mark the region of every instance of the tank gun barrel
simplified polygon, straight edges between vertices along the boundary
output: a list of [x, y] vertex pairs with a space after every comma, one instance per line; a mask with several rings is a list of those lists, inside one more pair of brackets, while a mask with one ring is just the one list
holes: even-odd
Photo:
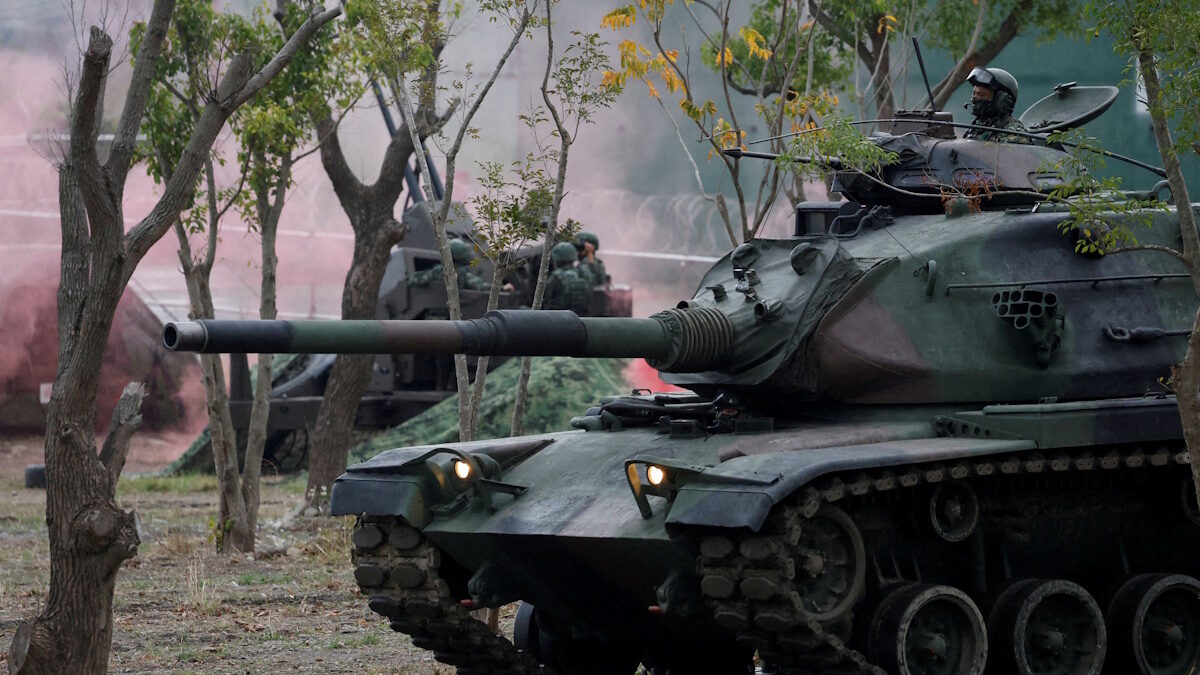
[[[722, 154], [735, 159], [744, 158], [766, 159], [773, 160], [778, 159], [779, 154], [773, 153], [743, 150], [735, 147], [723, 150]], [[808, 157], [799, 157], [794, 160], [799, 163], [814, 163], [822, 165], [830, 169], [840, 171], [844, 168], [840, 159], [833, 157], [814, 158]]]
[[581, 317], [568, 310], [495, 310], [478, 319], [455, 321], [421, 320], [264, 321], [212, 320], [167, 323], [163, 329], [163, 342], [168, 350], [207, 353], [331, 353], [354, 354], [421, 353], [514, 356], [565, 356], [598, 358], [641, 357], [661, 370], [676, 372], [698, 372], [719, 367], [732, 351], [732, 327], [723, 313], [712, 309], [673, 309], [645, 318]]

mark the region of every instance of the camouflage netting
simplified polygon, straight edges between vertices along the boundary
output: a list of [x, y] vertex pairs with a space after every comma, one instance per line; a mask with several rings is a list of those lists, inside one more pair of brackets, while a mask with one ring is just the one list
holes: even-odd
[[[524, 431], [529, 434], [569, 429], [569, 419], [583, 413], [603, 396], [628, 393], [630, 386], [624, 378], [627, 359], [574, 359], [566, 357], [533, 358]], [[457, 397], [451, 397], [410, 420], [352, 448], [350, 455], [350, 463], [364, 461], [384, 450], [406, 446], [453, 442], [458, 440]], [[478, 438], [508, 437], [521, 359], [511, 359], [488, 375], [480, 417]]]
[[[626, 393], [632, 388], [625, 375], [628, 359], [573, 359], [565, 357], [547, 357], [533, 359], [525, 421], [526, 434], [569, 429], [569, 419], [583, 413], [603, 396]], [[374, 433], [364, 430], [355, 433], [355, 438], [369, 437], [353, 446], [350, 455], [351, 463], [365, 460], [384, 450], [402, 446], [456, 441], [458, 428], [456, 397], [451, 397], [416, 417], [394, 428]], [[480, 416], [479, 438], [508, 436], [519, 371], [520, 359], [511, 359], [489, 373]], [[213, 471], [209, 432], [205, 429], [179, 458], [162, 471], [167, 474]], [[291, 371], [288, 356], [277, 356], [273, 370], [273, 380], [286, 379]], [[251, 358], [251, 378], [255, 374], [254, 362]]]

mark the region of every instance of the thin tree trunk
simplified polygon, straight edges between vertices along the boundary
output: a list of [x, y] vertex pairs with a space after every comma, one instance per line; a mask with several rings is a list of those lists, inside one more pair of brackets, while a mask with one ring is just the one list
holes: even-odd
[[[1174, 147], [1167, 121], [1159, 103], [1161, 89], [1154, 54], [1144, 47], [1137, 54], [1139, 69], [1146, 91], [1154, 134], [1175, 202], [1183, 246], [1183, 255], [1194, 286], [1200, 295], [1200, 234], [1197, 229], [1188, 191]], [[1172, 381], [1189, 456], [1195, 492], [1200, 502], [1200, 356], [1200, 312], [1194, 319], [1184, 359], [1172, 369]], [[1134, 44], [1139, 43], [1135, 36]]]
[[[533, 309], [540, 309], [543, 300], [544, 290], [552, 249], [555, 243], [559, 211], [564, 190], [568, 157], [573, 140], [572, 135], [566, 127], [560, 114], [550, 97], [549, 80], [554, 61], [554, 48], [551, 15], [551, 3], [546, 3], [547, 61], [540, 90], [545, 104], [556, 126], [560, 144], [554, 195], [546, 226], [547, 231], [539, 267], [533, 302]], [[524, 433], [524, 416], [527, 403], [527, 393], [532, 361], [531, 357], [522, 357], [511, 423], [511, 436], [518, 436]]]
[[[273, 354], [259, 354], [257, 361], [257, 377], [249, 424], [242, 477], [242, 498], [246, 508], [246, 519], [251, 532], [256, 530], [260, 501], [260, 480], [262, 460], [265, 447], [270, 406], [269, 401], [271, 389]], [[276, 277], [278, 265], [276, 250], [277, 230], [289, 183], [292, 160], [288, 155], [282, 159], [278, 178], [274, 186], [260, 186], [256, 199], [261, 245], [260, 320], [276, 319]], [[265, 162], [260, 156], [256, 161]], [[274, 201], [270, 198], [274, 191]]]

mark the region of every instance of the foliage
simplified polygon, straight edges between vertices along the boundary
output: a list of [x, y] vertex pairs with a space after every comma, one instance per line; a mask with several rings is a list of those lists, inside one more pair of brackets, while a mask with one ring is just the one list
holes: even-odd
[[[265, 6], [259, 7], [250, 18], [215, 11], [208, 0], [179, 0], [169, 30], [163, 56], [158, 62], [142, 130], [150, 142], [139, 147], [137, 159], [145, 162], [148, 174], [159, 184], [165, 181], [179, 162], [201, 107], [213, 94], [218, 79], [235, 53], [251, 53], [255, 70], [260, 69], [310, 13], [315, 2], [289, 2], [279, 23], [268, 14]], [[362, 84], [347, 74], [360, 57], [352, 44], [333, 31], [321, 31], [294, 57], [293, 62], [231, 117], [231, 129], [239, 141], [237, 155], [243, 184], [226, 188], [215, 195], [217, 203], [234, 199], [247, 223], [257, 228], [259, 216], [254, 196], [271, 192], [279, 180], [282, 158], [291, 156], [308, 138], [307, 117], [333, 103], [343, 110], [362, 94]], [[206, 187], [199, 187], [182, 218], [189, 233], [203, 232], [209, 219]], [[135, 51], [146, 28], [139, 22], [130, 32]], [[213, 161], [222, 166], [227, 159], [214, 152]], [[242, 185], [251, 189], [243, 194]]]
[[835, 164], [843, 169], [869, 174], [876, 174], [884, 167], [895, 163], [900, 159], [896, 153], [885, 150], [870, 139], [864, 136], [844, 117], [831, 117], [826, 120], [824, 126], [810, 129], [796, 135], [776, 160], [780, 167], [817, 180], [827, 171], [828, 167]]
[[506, 256], [516, 249], [539, 239], [546, 231], [546, 224], [553, 202], [553, 179], [543, 170], [534, 154], [529, 152], [524, 160], [512, 162], [508, 169], [501, 162], [482, 162], [477, 164], [481, 173], [478, 177], [481, 192], [470, 200], [476, 215], [473, 237], [486, 257], [498, 263], [507, 262]]
[[1082, 128], [1051, 134], [1047, 140], [1049, 144], [1062, 144], [1068, 154], [1047, 169], [1056, 173], [1063, 179], [1063, 183], [1050, 191], [1049, 200], [1062, 202], [1068, 207], [1070, 216], [1058, 226], [1066, 234], [1077, 233], [1075, 248], [1078, 253], [1099, 255], [1138, 244], [1132, 225], [1151, 226], [1155, 211], [1165, 211], [1168, 205], [1155, 199], [1129, 198], [1121, 192], [1122, 180], [1118, 177], [1099, 178], [1097, 173], [1105, 167], [1103, 149], [1096, 139], [1087, 136]]
[[[1200, 42], [1194, 38], [1200, 31], [1200, 14], [1193, 3], [1174, 0], [1148, 0], [1143, 2], [1097, 2], [1090, 5], [1091, 17], [1097, 22], [1088, 35], [1096, 35], [1101, 29], [1109, 32], [1114, 40], [1114, 49], [1121, 53], [1136, 55], [1139, 50], [1146, 50], [1154, 55], [1161, 82], [1160, 96], [1153, 100], [1144, 101], [1152, 113], [1159, 112], [1166, 118], [1173, 133], [1175, 142], [1172, 149], [1175, 153], [1197, 152], [1200, 145], [1200, 110], [1195, 106], [1200, 87]], [[1124, 84], [1129, 84], [1136, 80], [1136, 63], [1131, 59]]]
[[[444, 44], [448, 36], [447, 21], [462, 12], [462, 2], [452, 2], [444, 14], [437, 2], [419, 2], [359, 0], [349, 3], [347, 13], [348, 23], [362, 46], [364, 72], [381, 75], [384, 81], [389, 81], [401, 74], [439, 67], [437, 45]], [[433, 92], [426, 89], [422, 94], [422, 98], [432, 97]], [[421, 79], [418, 84], [430, 84], [429, 79]]]
[[[738, 203], [737, 232], [720, 193], [713, 198], [724, 221], [732, 244], [757, 235], [781, 188], [792, 201], [803, 200], [803, 188], [799, 181], [780, 186], [780, 174], [774, 165], [766, 165], [758, 183], [758, 195], [751, 207], [740, 183], [744, 172], [740, 162], [720, 155], [723, 150], [745, 146], [745, 125], [739, 121], [733, 101], [743, 95], [753, 97], [755, 113], [765, 124], [769, 136], [776, 137], [810, 128], [837, 105], [837, 97], [824, 84], [814, 93], [814, 82], [830, 83], [841, 79], [848, 73], [844, 62], [832, 57], [830, 36], [816, 29], [814, 21], [802, 21], [801, 6], [796, 2], [772, 0], [754, 5], [749, 22], [733, 31], [729, 21], [731, 2], [703, 5], [721, 25], [719, 30], [708, 29], [689, 3], [683, 7], [701, 32], [701, 63], [722, 75], [722, 91], [701, 93], [691, 67], [690, 45], [685, 41], [668, 47], [663, 36], [664, 22], [671, 0], [647, 0], [615, 9], [602, 20], [602, 26], [615, 30], [631, 29], [640, 20], [651, 28], [654, 51], [628, 38], [619, 44], [620, 70], [606, 74], [607, 80], [623, 85], [631, 81], [641, 81], [679, 132], [672, 110], [662, 103], [660, 88], [679, 97], [677, 105], [686, 123], [691, 122], [708, 148], [708, 160], [719, 156], [734, 183]], [[770, 150], [782, 151], [783, 143], [773, 141]]]

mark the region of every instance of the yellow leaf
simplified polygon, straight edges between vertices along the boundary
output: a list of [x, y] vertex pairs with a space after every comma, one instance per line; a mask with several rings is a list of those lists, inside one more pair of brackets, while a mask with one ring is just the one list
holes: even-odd
[[632, 4], [616, 9], [603, 17], [601, 21], [601, 27], [616, 30], [627, 27], [632, 26], [635, 20], [635, 9]]
[[726, 48], [716, 56], [716, 65], [720, 67], [726, 67], [733, 63], [733, 56], [730, 48]]

